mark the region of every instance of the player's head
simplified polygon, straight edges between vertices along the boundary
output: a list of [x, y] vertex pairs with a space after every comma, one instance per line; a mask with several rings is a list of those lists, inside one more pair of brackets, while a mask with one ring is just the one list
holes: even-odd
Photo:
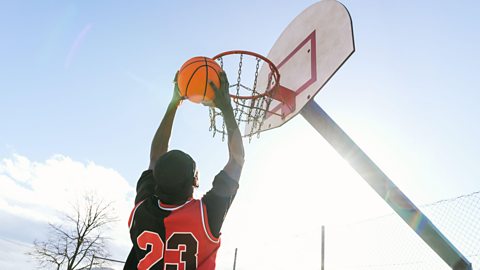
[[156, 162], [153, 173], [156, 184], [155, 187], [155, 195], [163, 202], [169, 204], [179, 204], [184, 202], [193, 195], [193, 188], [197, 186], [197, 174], [195, 161], [187, 154], [179, 150], [171, 150], [160, 157]]

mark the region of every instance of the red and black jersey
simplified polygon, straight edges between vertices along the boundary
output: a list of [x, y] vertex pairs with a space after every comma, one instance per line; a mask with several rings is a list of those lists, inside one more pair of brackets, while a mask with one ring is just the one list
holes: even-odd
[[[217, 251], [220, 246], [220, 229], [227, 211], [238, 188], [238, 182], [230, 178], [222, 170], [215, 178], [212, 189], [200, 200], [190, 199], [182, 205], [167, 205], [160, 202], [153, 194], [152, 183], [153, 179], [151, 171], [146, 171], [142, 175], [137, 185], [137, 193], [136, 204], [129, 219], [130, 234], [133, 246], [124, 268], [130, 270], [136, 269], [143, 270], [149, 269], [154, 270], [215, 270], [215, 260]], [[152, 192], [146, 192], [145, 188], [149, 188]]]

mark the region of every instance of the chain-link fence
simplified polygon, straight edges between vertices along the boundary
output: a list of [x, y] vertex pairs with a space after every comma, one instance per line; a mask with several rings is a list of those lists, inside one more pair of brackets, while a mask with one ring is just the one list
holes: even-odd
[[[343, 226], [327, 226], [326, 231], [325, 269], [385, 269], [404, 270], [433, 269], [437, 270], [450, 269], [412, 229], [396, 214], [391, 214]], [[470, 194], [421, 206], [422, 211], [444, 235], [472, 264], [472, 269], [480, 270], [480, 191]]]
[[[327, 226], [325, 233], [325, 270], [418, 270], [422, 269], [429, 270], [447, 270], [451, 269], [397, 214], [393, 214], [372, 218], [358, 222], [341, 226]], [[471, 262], [473, 270], [480, 270], [480, 191], [454, 198], [440, 201], [419, 207], [422, 211], [454, 246]], [[102, 268], [91, 267], [91, 269], [114, 270], [123, 270], [123, 262], [105, 258], [95, 258], [106, 262]], [[312, 269], [319, 269], [318, 264], [312, 265]]]

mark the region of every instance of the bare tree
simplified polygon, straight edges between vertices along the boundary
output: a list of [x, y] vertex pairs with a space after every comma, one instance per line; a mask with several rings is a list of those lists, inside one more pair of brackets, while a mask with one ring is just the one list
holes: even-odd
[[91, 195], [85, 195], [84, 200], [73, 205], [73, 211], [69, 214], [65, 215], [64, 223], [60, 224], [49, 223], [49, 233], [47, 241], [41, 241], [35, 240], [33, 250], [27, 253], [37, 260], [42, 269], [53, 266], [56, 270], [64, 269], [69, 270], [76, 270], [87, 269], [92, 265], [98, 267], [105, 262], [101, 260], [92, 260], [96, 257], [109, 257], [108, 253], [105, 232], [109, 228], [109, 224], [117, 220], [113, 213], [112, 203], [106, 203]]

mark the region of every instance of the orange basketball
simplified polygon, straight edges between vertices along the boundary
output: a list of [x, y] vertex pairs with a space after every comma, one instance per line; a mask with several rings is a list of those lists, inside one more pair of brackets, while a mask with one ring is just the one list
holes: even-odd
[[220, 73], [222, 69], [218, 63], [211, 59], [206, 57], [194, 57], [185, 62], [180, 68], [177, 79], [178, 86], [181, 96], [188, 98], [191, 102], [209, 104], [214, 99], [215, 95], [214, 91], [209, 84], [209, 81], [212, 81], [218, 89], [220, 86]]

